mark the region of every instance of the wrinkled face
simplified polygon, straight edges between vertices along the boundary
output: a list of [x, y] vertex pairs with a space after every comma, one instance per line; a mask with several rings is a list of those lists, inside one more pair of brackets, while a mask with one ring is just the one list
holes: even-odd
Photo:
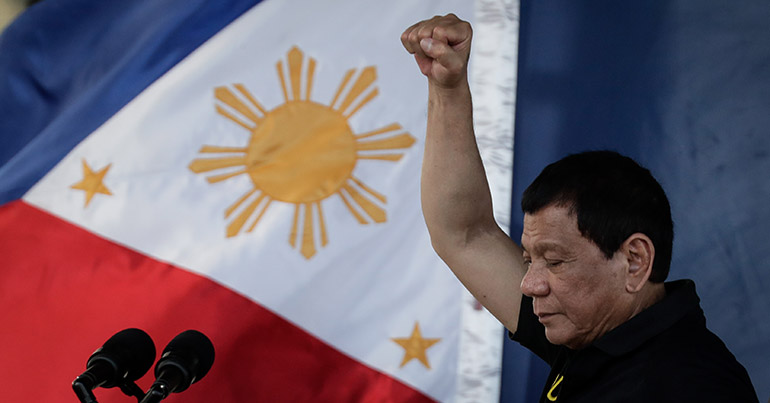
[[525, 214], [521, 240], [528, 269], [521, 283], [521, 292], [533, 298], [533, 309], [546, 330], [546, 336], [551, 343], [578, 349], [586, 346], [607, 332], [630, 318], [630, 296], [625, 292], [627, 261], [622, 253], [618, 252], [610, 259], [606, 258], [596, 244], [581, 235], [578, 229], [576, 215], [569, 215], [569, 209], [564, 207], [548, 206], [533, 214]]

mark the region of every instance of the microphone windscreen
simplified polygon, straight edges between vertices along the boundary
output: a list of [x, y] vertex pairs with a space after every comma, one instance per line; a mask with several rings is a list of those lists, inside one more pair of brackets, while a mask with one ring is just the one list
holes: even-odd
[[149, 335], [140, 329], [130, 328], [121, 331], [112, 336], [105, 342], [103, 346], [96, 350], [89, 359], [87, 366], [89, 368], [93, 361], [101, 359], [106, 359], [114, 361], [119, 367], [127, 371], [126, 379], [130, 381], [135, 381], [144, 375], [152, 365], [155, 359], [156, 353], [155, 346]]
[[[214, 346], [207, 336], [200, 332], [195, 330], [187, 330], [174, 337], [165, 348], [162, 355], [161, 361], [172, 356], [181, 358], [188, 363], [187, 368], [190, 372], [192, 378], [191, 383], [194, 383], [206, 375], [212, 366], [214, 361], [215, 353]], [[155, 368], [157, 373], [158, 367]]]

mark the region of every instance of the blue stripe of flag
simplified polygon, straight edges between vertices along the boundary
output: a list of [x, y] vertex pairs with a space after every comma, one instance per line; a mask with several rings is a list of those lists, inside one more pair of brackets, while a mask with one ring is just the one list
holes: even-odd
[[212, 36], [261, 0], [230, 0], [224, 1], [178, 0], [108, 1], [76, 0], [45, 0], [25, 11], [0, 37], [0, 205], [19, 198], [77, 144], [152, 83]]

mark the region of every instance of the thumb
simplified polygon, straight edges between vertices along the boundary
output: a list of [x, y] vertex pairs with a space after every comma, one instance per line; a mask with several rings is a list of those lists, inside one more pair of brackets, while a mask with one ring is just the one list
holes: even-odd
[[465, 67], [465, 62], [462, 56], [446, 43], [442, 41], [430, 38], [423, 38], [420, 42], [420, 47], [424, 54], [435, 61], [445, 69], [448, 73], [452, 75], [461, 73]]
[[436, 59], [436, 55], [437, 51], [436, 47], [441, 45], [437, 45], [438, 41], [431, 38], [424, 38], [420, 40], [420, 46], [422, 50], [425, 54], [431, 58]]

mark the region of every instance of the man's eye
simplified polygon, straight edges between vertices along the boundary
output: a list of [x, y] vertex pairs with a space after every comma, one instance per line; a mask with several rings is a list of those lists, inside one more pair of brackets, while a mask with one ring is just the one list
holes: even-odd
[[556, 267], [562, 264], [564, 262], [560, 260], [546, 260], [546, 265], [549, 267]]

